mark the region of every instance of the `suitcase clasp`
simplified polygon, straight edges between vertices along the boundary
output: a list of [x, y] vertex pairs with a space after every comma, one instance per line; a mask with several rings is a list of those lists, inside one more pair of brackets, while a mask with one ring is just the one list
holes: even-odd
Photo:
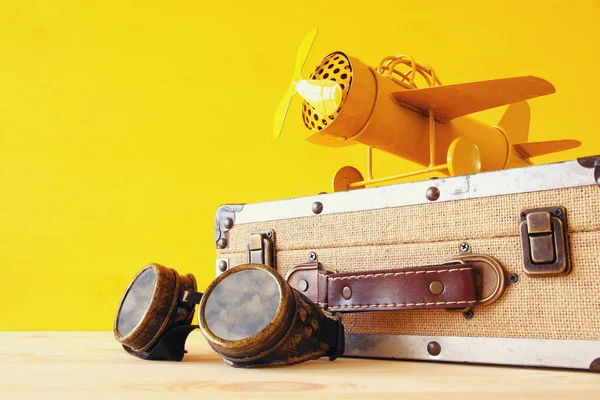
[[568, 241], [568, 229], [566, 217], [566, 209], [560, 206], [526, 210], [521, 213], [521, 236], [523, 245], [524, 267], [525, 274], [530, 277], [542, 277], [566, 275], [571, 271], [570, 255]]
[[248, 238], [247, 251], [247, 262], [254, 264], [262, 264], [274, 268], [276, 267], [274, 253], [274, 231], [270, 230], [266, 231], [256, 232], [250, 234]]

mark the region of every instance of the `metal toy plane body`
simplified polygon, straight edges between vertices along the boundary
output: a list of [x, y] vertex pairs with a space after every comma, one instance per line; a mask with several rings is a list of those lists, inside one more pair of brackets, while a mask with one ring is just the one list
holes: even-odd
[[[435, 171], [439, 171], [453, 176], [530, 165], [530, 158], [578, 147], [582, 144], [575, 140], [528, 143], [530, 111], [526, 100], [554, 93], [554, 86], [541, 78], [525, 76], [443, 86], [431, 67], [417, 63], [409, 56], [386, 57], [376, 69], [355, 58], [340, 52], [334, 52], [323, 58], [308, 80], [303, 80], [304, 85], [291, 85], [295, 87], [315, 85], [323, 88], [323, 81], [335, 82], [337, 87], [328, 87], [329, 92], [336, 90], [335, 96], [321, 91], [323, 99], [309, 98], [299, 91], [304, 100], [302, 108], [304, 125], [312, 132], [306, 140], [319, 145], [338, 147], [359, 143], [368, 146], [368, 175], [366, 180], [355, 167], [345, 167], [339, 170], [334, 179], [334, 191], [354, 189]], [[423, 169], [402, 174], [376, 179], [372, 175], [372, 147], [422, 165]], [[489, 126], [467, 115], [503, 105], [510, 105], [497, 126]], [[279, 136], [291, 97], [285, 97], [281, 104], [287, 104], [283, 114], [281, 105], [274, 122], [274, 135]], [[310, 48], [306, 38], [297, 59], [297, 71], [301, 68]], [[421, 78], [429, 87], [417, 88], [416, 78]], [[340, 105], [333, 114], [331, 104]], [[309, 34], [313, 41], [316, 30]]]

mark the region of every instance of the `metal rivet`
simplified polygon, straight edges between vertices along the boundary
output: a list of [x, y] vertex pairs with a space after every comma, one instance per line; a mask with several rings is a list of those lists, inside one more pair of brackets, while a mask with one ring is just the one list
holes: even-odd
[[320, 214], [323, 210], [323, 204], [320, 202], [314, 202], [312, 205], [312, 212], [315, 214]]
[[224, 222], [224, 226], [226, 229], [230, 229], [234, 226], [234, 222], [232, 218], [226, 218]]
[[301, 292], [305, 292], [308, 288], [308, 282], [305, 280], [303, 279], [298, 282], [298, 288]]
[[222, 238], [217, 241], [217, 247], [220, 249], [225, 249], [227, 246], [227, 240], [224, 238]]
[[598, 358], [591, 362], [589, 369], [592, 371], [596, 372], [600, 372], [600, 358]]
[[553, 211], [553, 215], [558, 217], [562, 215], [562, 210], [560, 209], [556, 209], [554, 210]]
[[508, 281], [513, 284], [518, 282], [519, 281], [519, 277], [518, 274], [514, 273], [512, 273], [508, 275]]
[[352, 294], [352, 293], [351, 289], [347, 286], [343, 288], [342, 292], [342, 296], [347, 300], [351, 298]]
[[473, 318], [474, 314], [473, 310], [469, 310], [463, 313], [464, 318], [469, 319]]
[[444, 290], [444, 286], [442, 282], [438, 281], [434, 281], [430, 283], [429, 288], [430, 292], [435, 295], [437, 295], [441, 294]]
[[526, 219], [527, 214], [525, 213], [527, 212], [521, 212], [520, 217], [521, 215], [521, 219]]
[[267, 230], [266, 235], [268, 238], [272, 238], [273, 235], [272, 231], [268, 231]]
[[427, 199], [431, 201], [435, 201], [439, 199], [440, 195], [440, 190], [436, 187], [431, 187], [427, 189], [426, 195]]
[[479, 274], [475, 274], [474, 277], [476, 287], [479, 287], [481, 285], [482, 281], [481, 276]]
[[228, 266], [228, 265], [227, 261], [223, 260], [222, 259], [219, 263], [218, 267], [221, 272], [225, 272], [227, 270]]
[[441, 347], [438, 342], [433, 341], [429, 343], [428, 342], [427, 349], [428, 353], [433, 356], [436, 356], [440, 354], [441, 352]]
[[309, 260], [312, 261], [316, 261], [317, 259], [317, 254], [315, 252], [311, 252], [309, 255]]
[[470, 249], [470, 245], [468, 243], [464, 242], [460, 244], [460, 251], [463, 252], [468, 252]]

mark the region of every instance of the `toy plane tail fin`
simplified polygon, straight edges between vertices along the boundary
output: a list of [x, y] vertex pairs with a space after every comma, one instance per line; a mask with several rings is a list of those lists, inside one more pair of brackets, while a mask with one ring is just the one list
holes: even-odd
[[527, 101], [522, 101], [520, 102], [511, 104], [508, 108], [498, 124], [507, 135], [511, 144], [522, 143], [528, 142], [530, 122], [530, 109]]
[[522, 101], [510, 105], [498, 125], [506, 134], [513, 149], [513, 155], [509, 161], [508, 166], [522, 166], [531, 164], [530, 158], [576, 148], [580, 146], [581, 142], [574, 140], [561, 140], [537, 142], [528, 143], [530, 120], [530, 108], [526, 101]]

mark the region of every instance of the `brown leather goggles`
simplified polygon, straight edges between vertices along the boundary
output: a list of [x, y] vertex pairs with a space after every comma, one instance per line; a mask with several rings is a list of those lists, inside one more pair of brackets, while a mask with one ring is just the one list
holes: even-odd
[[[244, 264], [228, 270], [211, 283], [204, 294], [198, 292], [196, 282], [192, 274], [180, 275], [174, 270], [158, 264], [149, 264], [137, 273], [129, 285], [119, 305], [114, 324], [114, 335], [128, 353], [143, 359], [181, 361], [185, 352], [185, 342], [190, 332], [199, 327], [211, 346], [230, 365], [240, 367], [256, 367], [294, 364], [326, 356], [333, 360], [344, 352], [344, 329], [341, 321], [329, 317], [316, 305], [304, 295], [289, 285], [273, 268], [259, 264]], [[200, 325], [191, 325], [195, 308], [199, 303], [198, 320]]]

